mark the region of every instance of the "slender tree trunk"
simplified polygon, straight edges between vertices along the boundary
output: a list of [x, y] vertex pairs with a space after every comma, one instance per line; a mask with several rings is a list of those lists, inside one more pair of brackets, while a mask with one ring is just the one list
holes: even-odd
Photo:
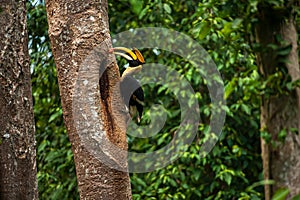
[[[131, 199], [131, 194], [129, 174], [126, 172], [127, 162], [120, 164], [115, 157], [122, 156], [121, 161], [126, 161], [126, 155], [122, 154], [118, 154], [112, 155], [109, 149], [103, 148], [107, 143], [103, 141], [107, 138], [116, 146], [121, 149], [127, 151], [127, 146], [125, 120], [125, 116], [119, 113], [113, 116], [113, 105], [118, 109], [115, 110], [123, 110], [119, 93], [114, 97], [114, 87], [119, 81], [119, 73], [118, 68], [113, 57], [109, 58], [114, 62], [105, 61], [104, 57], [109, 55], [108, 51], [111, 46], [108, 23], [107, 4], [107, 0], [97, 1], [90, 0], [82, 1], [60, 0], [48, 0], [46, 5], [49, 27], [49, 34], [57, 69], [64, 119], [72, 146], [75, 161], [80, 197], [83, 199], [101, 199], [110, 200], [123, 199], [121, 200]], [[105, 155], [111, 160], [116, 161], [116, 165], [122, 165], [123, 171], [119, 171], [113, 168], [102, 159]], [[89, 99], [90, 104], [80, 103], [85, 98]], [[81, 90], [80, 88], [91, 83], [93, 85]], [[98, 141], [95, 146], [91, 145], [94, 141]], [[99, 80], [99, 70], [101, 77]], [[97, 154], [101, 154], [99, 159]], [[85, 137], [89, 138], [86, 142]]]
[[24, 199], [32, 200], [38, 198], [36, 172], [36, 160], [34, 118], [33, 111], [30, 75], [30, 69], [28, 50], [27, 28], [26, 19], [26, 0], [17, 1], [5, 0], [0, 2], [0, 60], [0, 145], [0, 199], [7, 199], [11, 200]]
[[[300, 90], [298, 88], [290, 92], [283, 93], [275, 92], [267, 92], [262, 96], [261, 109], [261, 129], [271, 134], [271, 142], [266, 142], [262, 137], [261, 140], [264, 175], [265, 180], [270, 179], [276, 181], [273, 186], [265, 185], [265, 199], [269, 200], [276, 190], [280, 188], [286, 188], [290, 189], [290, 193], [289, 198], [300, 193], [300, 137], [299, 133], [300, 121]], [[257, 58], [260, 70], [265, 80], [281, 68], [286, 68], [290, 77], [294, 81], [300, 78], [297, 40], [298, 38], [294, 19], [291, 8], [281, 9], [276, 10], [269, 7], [259, 6], [259, 22], [256, 28], [256, 36], [257, 40], [262, 46], [262, 50], [257, 54]], [[283, 48], [286, 44], [291, 45], [292, 49], [285, 57], [286, 61], [282, 62], [282, 55], [278, 53], [278, 49], [271, 48], [270, 44], [274, 44]], [[279, 133], [284, 129], [287, 133], [284, 141], [280, 138]], [[286, 79], [289, 77], [280, 77], [279, 75], [278, 79]], [[298, 132], [294, 132], [295, 128]]]

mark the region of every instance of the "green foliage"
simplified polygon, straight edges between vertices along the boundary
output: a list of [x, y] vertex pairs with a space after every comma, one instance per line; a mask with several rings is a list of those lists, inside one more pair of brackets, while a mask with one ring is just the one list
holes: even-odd
[[[279, 189], [278, 189], [272, 197], [272, 200], [285, 200], [289, 194], [290, 192], [290, 190], [286, 188], [281, 188]], [[297, 195], [292, 197], [291, 199], [294, 200], [299, 200], [300, 198], [300, 194]]]
[[288, 194], [289, 194], [289, 190], [287, 189], [282, 188], [282, 189], [277, 190], [274, 195], [273, 194], [272, 200], [285, 200]]
[[297, 195], [292, 198], [292, 200], [300, 200], [300, 194]]
[[[222, 135], [217, 144], [205, 158], [199, 155], [200, 147], [210, 130], [208, 125], [210, 118], [211, 104], [206, 82], [189, 62], [161, 50], [141, 50], [148, 63], [159, 63], [170, 66], [190, 82], [195, 92], [200, 108], [202, 122], [199, 126], [196, 139], [188, 149], [177, 161], [162, 169], [142, 174], [131, 174], [133, 199], [243, 199], [263, 199], [263, 185], [274, 183], [262, 181], [262, 167], [260, 155], [260, 136], [271, 142], [271, 138], [265, 127], [260, 128], [259, 114], [260, 96], [265, 93], [270, 95], [278, 93], [289, 94], [295, 87], [299, 87], [300, 80], [291, 82], [290, 78], [286, 78], [287, 71], [279, 66], [277, 70], [265, 80], [261, 76], [257, 67], [254, 53], [261, 46], [253, 40], [253, 26], [256, 22], [257, 6], [262, 3], [266, 5], [281, 8], [284, 1], [262, 0], [247, 0], [242, 2], [238, 0], [222, 1], [209, 0], [197, 1], [144, 0], [140, 1], [130, 0], [109, 1], [109, 14], [111, 34], [116, 34], [120, 32], [135, 28], [153, 26], [170, 28], [187, 34], [201, 44], [208, 52], [215, 62], [222, 75], [225, 85], [225, 97], [228, 105], [221, 109], [226, 109], [227, 116]], [[37, 149], [39, 192], [40, 199], [79, 199], [73, 157], [70, 144], [63, 123], [56, 73], [47, 33], [47, 26], [45, 8], [43, 3], [28, 3], [28, 24], [33, 88], [34, 106], [37, 135]], [[145, 113], [142, 119], [142, 123], [146, 124], [150, 123], [151, 113], [149, 109], [153, 103], [163, 105], [167, 118], [167, 122], [162, 130], [155, 136], [144, 139], [128, 137], [130, 151], [142, 152], [153, 151], [162, 147], [169, 143], [180, 123], [180, 106], [173, 93], [170, 89], [161, 85], [150, 84], [144, 86], [146, 101]], [[285, 63], [285, 56], [290, 52], [290, 45], [282, 43], [270, 44], [267, 48], [272, 48]], [[287, 132], [284, 128], [277, 136], [283, 142]], [[287, 191], [280, 191], [272, 198], [279, 199], [285, 195]], [[298, 17], [296, 22], [300, 24]]]
[[[204, 79], [193, 68], [191, 64], [165, 52], [161, 51], [154, 57], [152, 52], [143, 51], [146, 61], [159, 63], [171, 66], [189, 80], [198, 96], [202, 119], [204, 123], [200, 125], [197, 139], [183, 155], [180, 159], [165, 168], [144, 174], [131, 174], [131, 180], [134, 199], [231, 199], [239, 197], [241, 199], [263, 199], [263, 185], [250, 186], [261, 180], [261, 168], [259, 134], [259, 97], [262, 92], [262, 81], [255, 63], [255, 58], [250, 43], [247, 39], [250, 20], [241, 12], [247, 11], [248, 16], [255, 12], [256, 4], [243, 5], [224, 2], [206, 1], [202, 3], [179, 1], [172, 3], [165, 1], [144, 1], [144, 7], [139, 15], [132, 13], [130, 9], [125, 9], [126, 1], [118, 1], [118, 3], [110, 3], [110, 21], [112, 34], [135, 27], [159, 26], [168, 27], [190, 35], [201, 43], [208, 51], [221, 71], [226, 85], [225, 91], [228, 104], [226, 108], [227, 112], [227, 118], [222, 137], [209, 155], [203, 158], [199, 156], [199, 152], [205, 130], [209, 130], [208, 124], [210, 113], [210, 101]], [[174, 97], [169, 95], [171, 91], [162, 86], [146, 85], [144, 89], [147, 97], [152, 102], [146, 102], [150, 107], [153, 100], [162, 102], [168, 112], [174, 114], [167, 122], [163, 130], [152, 139], [141, 139], [129, 138], [131, 150], [142, 152], [161, 148], [169, 142], [173, 132], [179, 124], [179, 106], [167, 106], [174, 105]], [[124, 16], [130, 16], [131, 20], [120, 23], [117, 22]], [[155, 97], [148, 95], [153, 95], [154, 91], [159, 91]], [[167, 2], [170, 8], [164, 8]], [[122, 13], [117, 11], [122, 9]]]

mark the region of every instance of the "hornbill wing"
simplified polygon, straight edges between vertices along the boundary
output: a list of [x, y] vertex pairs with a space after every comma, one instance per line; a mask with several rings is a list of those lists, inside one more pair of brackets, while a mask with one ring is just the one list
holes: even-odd
[[136, 108], [139, 114], [140, 119], [143, 113], [144, 96], [144, 93], [141, 87], [140, 87], [136, 90], [135, 90], [129, 101], [129, 106], [136, 106]]
[[131, 107], [135, 107], [137, 109], [139, 117], [141, 117], [143, 112], [144, 93], [138, 81], [131, 76], [126, 76], [122, 78], [120, 85], [121, 94], [123, 98], [125, 104], [129, 109], [130, 111]]

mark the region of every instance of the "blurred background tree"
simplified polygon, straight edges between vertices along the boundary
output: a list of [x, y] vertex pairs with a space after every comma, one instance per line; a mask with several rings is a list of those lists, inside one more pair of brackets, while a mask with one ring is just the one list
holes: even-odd
[[32, 86], [34, 102], [34, 109], [36, 128], [37, 152], [38, 181], [39, 199], [79, 199], [77, 188], [75, 169], [71, 147], [63, 121], [61, 104], [55, 65], [51, 51], [48, 33], [48, 28], [46, 12], [44, 2], [35, 1], [27, 3], [28, 15], [29, 46], [29, 50], [31, 61], [31, 66]]
[[[194, 1], [146, 0], [137, 1], [133, 0], [109, 1], [110, 30], [112, 35], [131, 29], [150, 26], [170, 28], [188, 35], [200, 43], [208, 52], [213, 59], [222, 75], [225, 84], [226, 112], [227, 116], [221, 137], [209, 155], [204, 158], [200, 158], [199, 151], [203, 133], [207, 132], [210, 113], [210, 100], [205, 81], [188, 62], [163, 51], [141, 50], [148, 63], [155, 62], [171, 66], [189, 80], [193, 88], [198, 95], [202, 122], [199, 126], [199, 133], [187, 152], [179, 159], [165, 168], [144, 174], [131, 174], [132, 192], [135, 199], [264, 199], [264, 187], [260, 143], [260, 135], [268, 139], [269, 133], [260, 130], [260, 96], [271, 87], [283, 91], [288, 90], [287, 86], [290, 81], [285, 79], [287, 74], [286, 70], [282, 70], [283, 76], [263, 80], [258, 68], [255, 55], [259, 46], [255, 41], [254, 26], [257, 22], [258, 5], [263, 0], [251, 0], [241, 1], [235, 0], [225, 1], [205, 0], [198, 2]], [[38, 147], [37, 152], [39, 195], [41, 199], [78, 199], [77, 183], [71, 148], [63, 123], [61, 106], [55, 68], [47, 32], [47, 22], [44, 1], [31, 1], [27, 3], [28, 13], [29, 44], [31, 60], [31, 68], [33, 87], [34, 107]], [[161, 86], [147, 85], [143, 89], [148, 100], [155, 99], [164, 105], [168, 113], [168, 121], [160, 133], [149, 139], [128, 138], [130, 149], [141, 152], [158, 149], [169, 142], [174, 131], [180, 122], [180, 108], [168, 88], [160, 88], [159, 93], [154, 95], [152, 91], [156, 90]], [[149, 113], [145, 108], [144, 124], [149, 118]], [[298, 30], [300, 22], [297, 13], [296, 17]], [[276, 2], [270, 0], [266, 3], [273, 3], [276, 7]], [[149, 100], [145, 105], [153, 105]]]

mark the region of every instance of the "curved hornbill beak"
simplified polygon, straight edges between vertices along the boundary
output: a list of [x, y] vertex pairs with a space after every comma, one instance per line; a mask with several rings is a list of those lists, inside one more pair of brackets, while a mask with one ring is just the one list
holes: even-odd
[[128, 62], [130, 67], [136, 67], [140, 65], [145, 64], [145, 62], [144, 58], [139, 50], [135, 48], [131, 49], [129, 49], [125, 47], [114, 47], [116, 48], [112, 48], [110, 52], [112, 52], [117, 55], [119, 55], [125, 58]]

